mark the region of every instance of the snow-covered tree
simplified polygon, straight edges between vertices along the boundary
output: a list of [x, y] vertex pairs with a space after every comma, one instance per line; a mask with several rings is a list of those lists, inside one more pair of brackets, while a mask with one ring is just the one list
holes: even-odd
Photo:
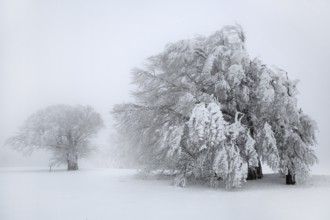
[[136, 102], [115, 106], [112, 112], [117, 122], [118, 133], [124, 137], [126, 143], [131, 141], [130, 147], [136, 158], [149, 169], [171, 169], [179, 172], [176, 182], [181, 184], [186, 183], [186, 178], [191, 179], [201, 178], [211, 180], [215, 179], [224, 181], [227, 187], [238, 187], [246, 176], [248, 180], [262, 177], [261, 161], [265, 162], [275, 170], [281, 170], [285, 175], [306, 176], [308, 168], [317, 160], [311, 146], [315, 144], [315, 124], [308, 116], [302, 115], [297, 106], [296, 93], [296, 81], [291, 81], [284, 75], [282, 70], [267, 67], [258, 59], [251, 59], [245, 48], [245, 35], [240, 26], [228, 26], [208, 37], [199, 37], [167, 45], [164, 52], [149, 58], [144, 69], [137, 68], [133, 70], [133, 79], [136, 89], [133, 93]]
[[298, 108], [296, 96], [297, 92], [296, 87], [297, 81], [290, 81], [282, 72], [278, 72], [274, 78], [273, 76], [273, 81], [275, 92], [275, 100], [273, 105], [269, 112], [272, 121], [270, 123], [274, 132], [280, 157], [280, 165], [279, 167], [281, 172], [286, 175], [286, 180], [287, 184], [295, 184], [296, 181], [302, 181], [308, 178], [310, 166], [317, 162], [317, 159], [314, 150], [312, 146], [316, 144], [316, 139], [315, 132], [317, 129], [316, 123], [307, 115], [303, 113], [301, 109]]
[[277, 148], [276, 139], [273, 131], [270, 125], [266, 122], [263, 129], [260, 134], [261, 136], [256, 138], [261, 142], [257, 144], [259, 152], [259, 155], [263, 156], [262, 157], [263, 161], [267, 163], [269, 167], [273, 169], [276, 172], [279, 167], [279, 161], [280, 163], [279, 153]]
[[103, 126], [103, 122], [100, 115], [94, 111], [92, 107], [88, 106], [77, 106], [55, 105], [46, 108], [35, 113], [28, 118], [18, 132], [18, 133], [7, 140], [7, 144], [12, 146], [13, 148], [30, 156], [35, 150], [42, 149], [49, 150], [52, 154], [50, 165], [67, 164], [69, 170], [78, 170], [78, 159], [87, 156], [95, 149], [91, 144], [91, 140]]

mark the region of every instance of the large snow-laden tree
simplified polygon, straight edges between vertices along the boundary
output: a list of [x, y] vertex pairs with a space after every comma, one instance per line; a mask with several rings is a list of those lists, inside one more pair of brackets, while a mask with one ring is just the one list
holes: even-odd
[[67, 164], [68, 170], [78, 170], [78, 159], [89, 155], [95, 148], [91, 143], [91, 140], [103, 126], [103, 122], [99, 113], [95, 112], [91, 106], [79, 106], [55, 105], [46, 108], [35, 113], [28, 118], [18, 132], [7, 140], [7, 144], [12, 146], [15, 149], [28, 155], [32, 154], [35, 150], [44, 149], [48, 150], [52, 153], [51, 166], [61, 164]]
[[[172, 169], [180, 172], [179, 178], [192, 176], [211, 180], [214, 175], [225, 182], [227, 187], [239, 186], [247, 173], [247, 179], [256, 179], [262, 177], [261, 161], [265, 162], [275, 170], [280, 170], [291, 178], [295, 176], [306, 177], [309, 167], [317, 160], [312, 147], [315, 143], [315, 124], [309, 117], [302, 115], [297, 106], [296, 93], [296, 82], [288, 79], [282, 70], [267, 67], [258, 59], [250, 59], [245, 48], [245, 36], [240, 26], [232, 26], [224, 28], [209, 37], [200, 37], [190, 40], [183, 40], [173, 44], [169, 44], [162, 53], [149, 58], [145, 68], [133, 70], [133, 82], [137, 87], [133, 94], [135, 102], [115, 106], [112, 112], [117, 122], [118, 132], [126, 142], [130, 141], [132, 145], [127, 145], [134, 153], [135, 159], [143, 164], [149, 169]], [[211, 118], [213, 114], [222, 117], [220, 125]], [[224, 137], [219, 143], [215, 144], [215, 137]], [[218, 132], [218, 136], [213, 135]]]

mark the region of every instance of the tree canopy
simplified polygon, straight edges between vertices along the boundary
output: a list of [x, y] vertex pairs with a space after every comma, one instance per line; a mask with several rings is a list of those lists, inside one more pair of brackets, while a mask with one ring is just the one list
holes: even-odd
[[103, 126], [103, 122], [100, 115], [94, 111], [92, 107], [88, 106], [79, 106], [55, 105], [46, 108], [35, 113], [28, 118], [20, 129], [17, 134], [7, 140], [7, 144], [11, 145], [15, 149], [29, 155], [36, 150], [43, 149], [49, 150], [52, 154], [51, 165], [66, 164], [68, 165], [68, 170], [78, 170], [78, 159], [89, 155], [94, 149], [91, 140]]
[[175, 182], [184, 185], [186, 180], [201, 179], [206, 180], [213, 184], [224, 183], [227, 188], [240, 186], [250, 173], [253, 177], [262, 161], [266, 163], [275, 171], [279, 171], [292, 181], [286, 183], [295, 184], [295, 178], [302, 180], [308, 176], [309, 169], [317, 160], [312, 146], [316, 144], [316, 123], [297, 106], [297, 81], [289, 80], [287, 72], [275, 67], [269, 67], [256, 58], [250, 58], [245, 47], [245, 34], [240, 26], [228, 26], [208, 37], [199, 37], [168, 44], [163, 52], [149, 58], [144, 68], [133, 68], [133, 82], [137, 89], [132, 92], [135, 102], [116, 105], [112, 112], [115, 118], [118, 133], [126, 143], [122, 148], [129, 148], [135, 160], [150, 170], [156, 169], [171, 170], [178, 175]]

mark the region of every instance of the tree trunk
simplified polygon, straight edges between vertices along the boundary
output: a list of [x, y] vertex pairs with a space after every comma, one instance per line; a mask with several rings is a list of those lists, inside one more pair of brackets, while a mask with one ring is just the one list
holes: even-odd
[[248, 166], [248, 175], [246, 180], [256, 180], [257, 178], [257, 176], [256, 167], [254, 167]]
[[263, 176], [262, 170], [262, 166], [260, 161], [258, 158], [258, 166], [256, 167], [248, 166], [248, 175], [246, 180], [254, 180], [261, 179]]
[[295, 175], [291, 174], [290, 170], [286, 176], [286, 184], [289, 185], [294, 185], [296, 183], [295, 180]]
[[262, 167], [260, 159], [258, 159], [257, 175], [258, 180], [259, 179], [262, 179], [263, 177]]
[[77, 170], [78, 170], [78, 160], [76, 159], [77, 160], [72, 161], [74, 160], [67, 160], [68, 167], [68, 171]]

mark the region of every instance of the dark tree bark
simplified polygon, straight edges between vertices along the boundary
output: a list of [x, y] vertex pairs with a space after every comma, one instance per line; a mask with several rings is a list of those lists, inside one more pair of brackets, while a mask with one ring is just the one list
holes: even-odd
[[68, 171], [78, 170], [78, 161], [76, 157], [76, 160], [67, 160], [68, 167]]
[[257, 176], [256, 167], [254, 167], [248, 166], [248, 175], [246, 180], [256, 180], [257, 178]]
[[286, 184], [289, 185], [295, 185], [296, 181], [295, 180], [295, 175], [291, 174], [290, 170], [286, 176]]
[[256, 168], [257, 170], [257, 177], [258, 179], [262, 179], [263, 177], [262, 167], [260, 159], [258, 159], [258, 167]]
[[[248, 165], [248, 175], [246, 180], [253, 180], [262, 179], [263, 177], [261, 161], [260, 160], [258, 156], [258, 166], [256, 167], [252, 167]], [[247, 121], [250, 128], [250, 132], [252, 137], [254, 138], [255, 134], [255, 131], [253, 121], [251, 120], [251, 116], [248, 111], [249, 110], [245, 109], [244, 112], [247, 116]]]
[[74, 161], [68, 161], [68, 171], [77, 170], [78, 170], [78, 163]]
[[263, 176], [262, 170], [262, 166], [260, 161], [258, 158], [258, 166], [256, 167], [248, 166], [248, 175], [246, 180], [254, 180], [261, 179]]

